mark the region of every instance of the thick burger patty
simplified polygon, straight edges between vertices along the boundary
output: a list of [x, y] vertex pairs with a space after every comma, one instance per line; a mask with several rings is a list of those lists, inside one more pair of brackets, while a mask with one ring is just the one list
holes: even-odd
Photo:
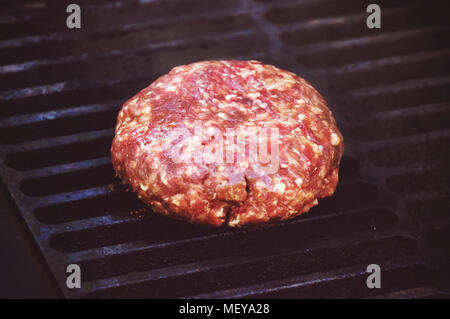
[[[152, 207], [156, 212], [196, 223], [218, 226], [225, 224], [236, 227], [287, 219], [297, 216], [318, 204], [318, 198], [333, 195], [338, 181], [338, 169], [344, 147], [343, 138], [324, 99], [307, 81], [292, 73], [255, 61], [205, 61], [177, 67], [158, 79], [124, 104], [118, 116], [115, 137], [112, 144], [112, 162], [118, 176], [134, 190], [142, 200]], [[268, 156], [259, 155], [265, 150]]]

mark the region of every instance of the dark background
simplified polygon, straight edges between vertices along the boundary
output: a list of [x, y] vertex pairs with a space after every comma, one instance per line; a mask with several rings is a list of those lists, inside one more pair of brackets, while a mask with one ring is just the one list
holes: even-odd
[[55, 298], [61, 296], [56, 283], [38, 250], [38, 248], [26, 228], [26, 226], [20, 218], [20, 214], [2, 183], [0, 189], [0, 284], [0, 298]]

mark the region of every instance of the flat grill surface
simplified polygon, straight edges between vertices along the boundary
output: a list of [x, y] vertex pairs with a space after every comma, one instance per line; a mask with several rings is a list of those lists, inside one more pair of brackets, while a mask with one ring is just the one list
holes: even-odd
[[[273, 1], [259, 0], [76, 1], [82, 8], [82, 29], [69, 31], [65, 26], [67, 1], [35, 0], [2, 4], [0, 16], [0, 174], [66, 297], [448, 297], [450, 286], [450, 222], [449, 128], [450, 124], [450, 56], [449, 27], [445, 1], [376, 1], [382, 8], [382, 30], [366, 28], [368, 1], [294, 0]], [[179, 222], [152, 213], [114, 177], [109, 155], [116, 115], [124, 101], [175, 66], [205, 59], [257, 59], [297, 73], [311, 82], [328, 100], [345, 138], [346, 148], [340, 172], [340, 184], [335, 196], [323, 200], [309, 213], [271, 228], [255, 230], [210, 229]], [[66, 265], [78, 263], [82, 270], [82, 289], [66, 289]], [[366, 266], [379, 263], [382, 270], [382, 289], [366, 288]]]

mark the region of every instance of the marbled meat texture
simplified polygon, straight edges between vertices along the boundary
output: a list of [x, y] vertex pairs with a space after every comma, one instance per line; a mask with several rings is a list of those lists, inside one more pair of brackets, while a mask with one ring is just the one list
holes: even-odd
[[[306, 81], [297, 75], [257, 61], [205, 61], [177, 67], [158, 79], [124, 104], [118, 116], [115, 137], [111, 148], [113, 165], [118, 176], [134, 190], [142, 200], [159, 213], [194, 223], [218, 226], [225, 225], [238, 227], [288, 219], [299, 215], [318, 204], [318, 199], [334, 194], [338, 180], [338, 169], [344, 146], [343, 138], [323, 97]], [[263, 164], [243, 161], [230, 163], [176, 163], [167, 156], [171, 149], [164, 146], [170, 132], [176, 128], [185, 128], [192, 132], [195, 121], [201, 121], [204, 127], [215, 127], [225, 135], [227, 127], [239, 132], [247, 132], [254, 128], [266, 127], [279, 129], [279, 167], [275, 173], [264, 174]], [[202, 140], [203, 144], [214, 142]]]

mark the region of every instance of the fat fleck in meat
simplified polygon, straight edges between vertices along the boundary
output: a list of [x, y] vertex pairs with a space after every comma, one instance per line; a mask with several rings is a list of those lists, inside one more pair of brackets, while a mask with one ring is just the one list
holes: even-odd
[[[177, 67], [151, 84], [125, 103], [118, 116], [116, 130], [111, 150], [113, 165], [118, 175], [156, 212], [195, 223], [220, 226], [226, 223], [230, 226], [237, 227], [288, 219], [299, 215], [318, 204], [318, 199], [334, 194], [338, 179], [338, 169], [344, 146], [343, 138], [323, 97], [307, 82], [295, 74], [255, 61], [205, 61]], [[267, 170], [267, 163], [251, 161], [255, 153], [247, 146], [226, 144], [228, 132], [233, 132], [233, 140], [241, 138], [246, 142], [245, 134], [263, 128], [276, 129], [279, 153], [275, 170]], [[226, 161], [195, 161], [195, 151], [191, 152], [194, 144], [213, 148], [229, 145], [235, 157], [244, 156], [240, 160]], [[201, 123], [203, 132], [220, 132], [224, 138], [206, 134], [199, 139], [194, 130]], [[186, 132], [184, 137], [174, 141], [169, 138], [174, 131]], [[173, 153], [181, 154], [192, 161], [174, 161]], [[203, 159], [220, 153], [203, 154]]]

